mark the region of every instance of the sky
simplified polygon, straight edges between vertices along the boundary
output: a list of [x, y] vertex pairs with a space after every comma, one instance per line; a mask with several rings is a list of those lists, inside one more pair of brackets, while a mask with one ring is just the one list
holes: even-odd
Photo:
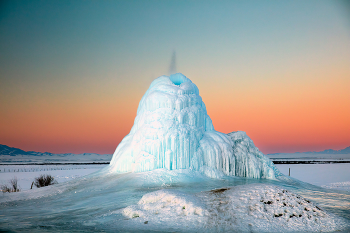
[[342, 149], [350, 145], [350, 1], [297, 1], [149, 1], [88, 1], [18, 1], [0, 1], [0, 143], [25, 150], [58, 153], [89, 153], [112, 154], [119, 143], [131, 130], [139, 102], [153, 80], [162, 75], [168, 75], [172, 57], [176, 52], [176, 69], [195, 82], [216, 130], [225, 133], [239, 130], [245, 131], [263, 153], [318, 151], [326, 149]]

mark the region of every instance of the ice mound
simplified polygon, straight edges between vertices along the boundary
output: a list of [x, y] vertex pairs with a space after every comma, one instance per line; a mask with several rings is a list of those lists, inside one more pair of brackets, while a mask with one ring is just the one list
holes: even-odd
[[[208, 225], [210, 226], [218, 224], [224, 230], [240, 229], [241, 231], [274, 232], [278, 232], [333, 231], [341, 229], [347, 226], [344, 220], [334, 215], [329, 214], [308, 200], [296, 194], [272, 185], [261, 184], [259, 185], [247, 185], [221, 189], [212, 191], [210, 196], [203, 192], [197, 196], [205, 201], [209, 212], [214, 212], [213, 216], [208, 217]], [[204, 200], [203, 197], [209, 197]]]
[[[130, 206], [122, 210], [122, 214], [129, 220], [128, 224], [141, 230], [157, 230], [161, 231], [165, 226], [174, 230], [189, 231], [193, 227], [196, 231], [217, 232], [235, 231], [242, 232], [278, 232], [333, 231], [340, 230], [347, 226], [347, 223], [342, 219], [326, 212], [311, 202], [299, 196], [276, 186], [263, 184], [246, 185], [223, 188], [194, 194], [187, 194], [179, 192], [167, 190], [161, 190], [144, 195], [137, 205]], [[147, 227], [143, 224], [148, 224]]]
[[122, 141], [117, 148], [107, 170], [111, 172], [141, 172], [164, 168], [169, 170], [182, 169], [193, 169], [202, 172], [210, 177], [217, 178], [224, 175], [257, 178], [274, 178], [280, 174], [271, 161], [256, 148], [248, 136], [243, 132], [235, 132], [228, 135], [215, 131], [211, 120], [207, 113], [205, 105], [200, 97], [197, 86], [190, 79], [179, 73], [169, 76], [162, 76], [154, 80], [140, 102], [134, 124], [130, 132]]
[[207, 214], [205, 208], [201, 204], [198, 198], [192, 195], [189, 195], [178, 191], [162, 190], [152, 192], [145, 195], [142, 198], [138, 203], [138, 205], [130, 206], [123, 210], [123, 215], [130, 218], [143, 217], [148, 217], [151, 215], [158, 215], [163, 217], [161, 218], [169, 218], [169, 220], [179, 216], [188, 216], [195, 215], [202, 216], [205, 214]]

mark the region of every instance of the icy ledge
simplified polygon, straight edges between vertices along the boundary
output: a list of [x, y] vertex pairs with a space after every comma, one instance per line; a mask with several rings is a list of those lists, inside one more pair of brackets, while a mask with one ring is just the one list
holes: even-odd
[[177, 191], [167, 190], [160, 190], [146, 194], [140, 200], [137, 205], [128, 206], [120, 211], [127, 219], [122, 223], [126, 230], [129, 228], [141, 230], [155, 230], [159, 231], [172, 229], [173, 231], [232, 232], [313, 232], [320, 231], [325, 232], [342, 230], [349, 225], [341, 218], [326, 212], [308, 200], [298, 195], [276, 186], [263, 184], [255, 185], [247, 185], [230, 187], [194, 194], [188, 194]]
[[134, 124], [130, 132], [118, 146], [106, 172], [141, 172], [164, 168], [169, 170], [182, 169], [192, 169], [203, 173], [210, 177], [215, 178], [225, 176], [238, 176], [254, 178], [268, 178], [273, 179], [281, 174], [270, 160], [257, 149], [251, 139], [243, 132], [236, 132], [225, 134], [215, 131], [211, 120], [207, 113], [205, 105], [200, 97], [198, 88], [192, 81], [180, 73], [169, 76], [162, 76], [154, 80], [140, 102]]

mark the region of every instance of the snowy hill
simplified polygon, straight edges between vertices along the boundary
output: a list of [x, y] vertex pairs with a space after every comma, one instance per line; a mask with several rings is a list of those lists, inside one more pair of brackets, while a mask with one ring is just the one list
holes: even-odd
[[15, 164], [28, 163], [34, 164], [51, 163], [97, 163], [107, 163], [111, 160], [112, 156], [111, 154], [106, 154], [102, 155], [94, 153], [90, 153], [74, 154], [70, 153], [60, 154], [55, 154], [47, 152], [42, 153], [42, 152], [29, 151], [25, 151], [20, 149], [0, 144], [0, 163], [5, 164], [10, 164], [17, 163]]
[[38, 156], [45, 155], [52, 155], [52, 153], [45, 152], [45, 153], [30, 151], [24, 151], [20, 149], [3, 145], [0, 144], [0, 155], [13, 155], [11, 156], [20, 155], [34, 155]]

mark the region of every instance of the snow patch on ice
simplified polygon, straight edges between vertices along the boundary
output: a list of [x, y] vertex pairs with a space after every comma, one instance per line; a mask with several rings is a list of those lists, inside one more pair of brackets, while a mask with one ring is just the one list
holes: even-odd
[[195, 215], [202, 216], [205, 214], [207, 214], [205, 209], [202, 205], [199, 199], [192, 195], [186, 194], [178, 191], [164, 190], [159, 190], [154, 192], [149, 193], [143, 196], [137, 205], [130, 206], [124, 209], [123, 212], [124, 216], [131, 218], [141, 217], [145, 218], [149, 218], [155, 215], [170, 218], [176, 218], [180, 216], [184, 217], [185, 216]]
[[187, 231], [189, 226], [197, 230], [209, 232], [214, 231], [238, 231], [277, 232], [334, 231], [344, 229], [349, 224], [341, 218], [326, 212], [310, 201], [298, 195], [276, 186], [263, 184], [255, 184], [221, 188], [195, 194], [188, 194], [171, 190], [161, 190], [149, 193], [143, 196], [137, 205], [128, 206], [122, 210], [122, 214], [129, 219], [131, 226], [141, 229], [145, 223], [149, 224], [148, 230], [156, 229], [159, 230], [170, 228], [176, 230]]

